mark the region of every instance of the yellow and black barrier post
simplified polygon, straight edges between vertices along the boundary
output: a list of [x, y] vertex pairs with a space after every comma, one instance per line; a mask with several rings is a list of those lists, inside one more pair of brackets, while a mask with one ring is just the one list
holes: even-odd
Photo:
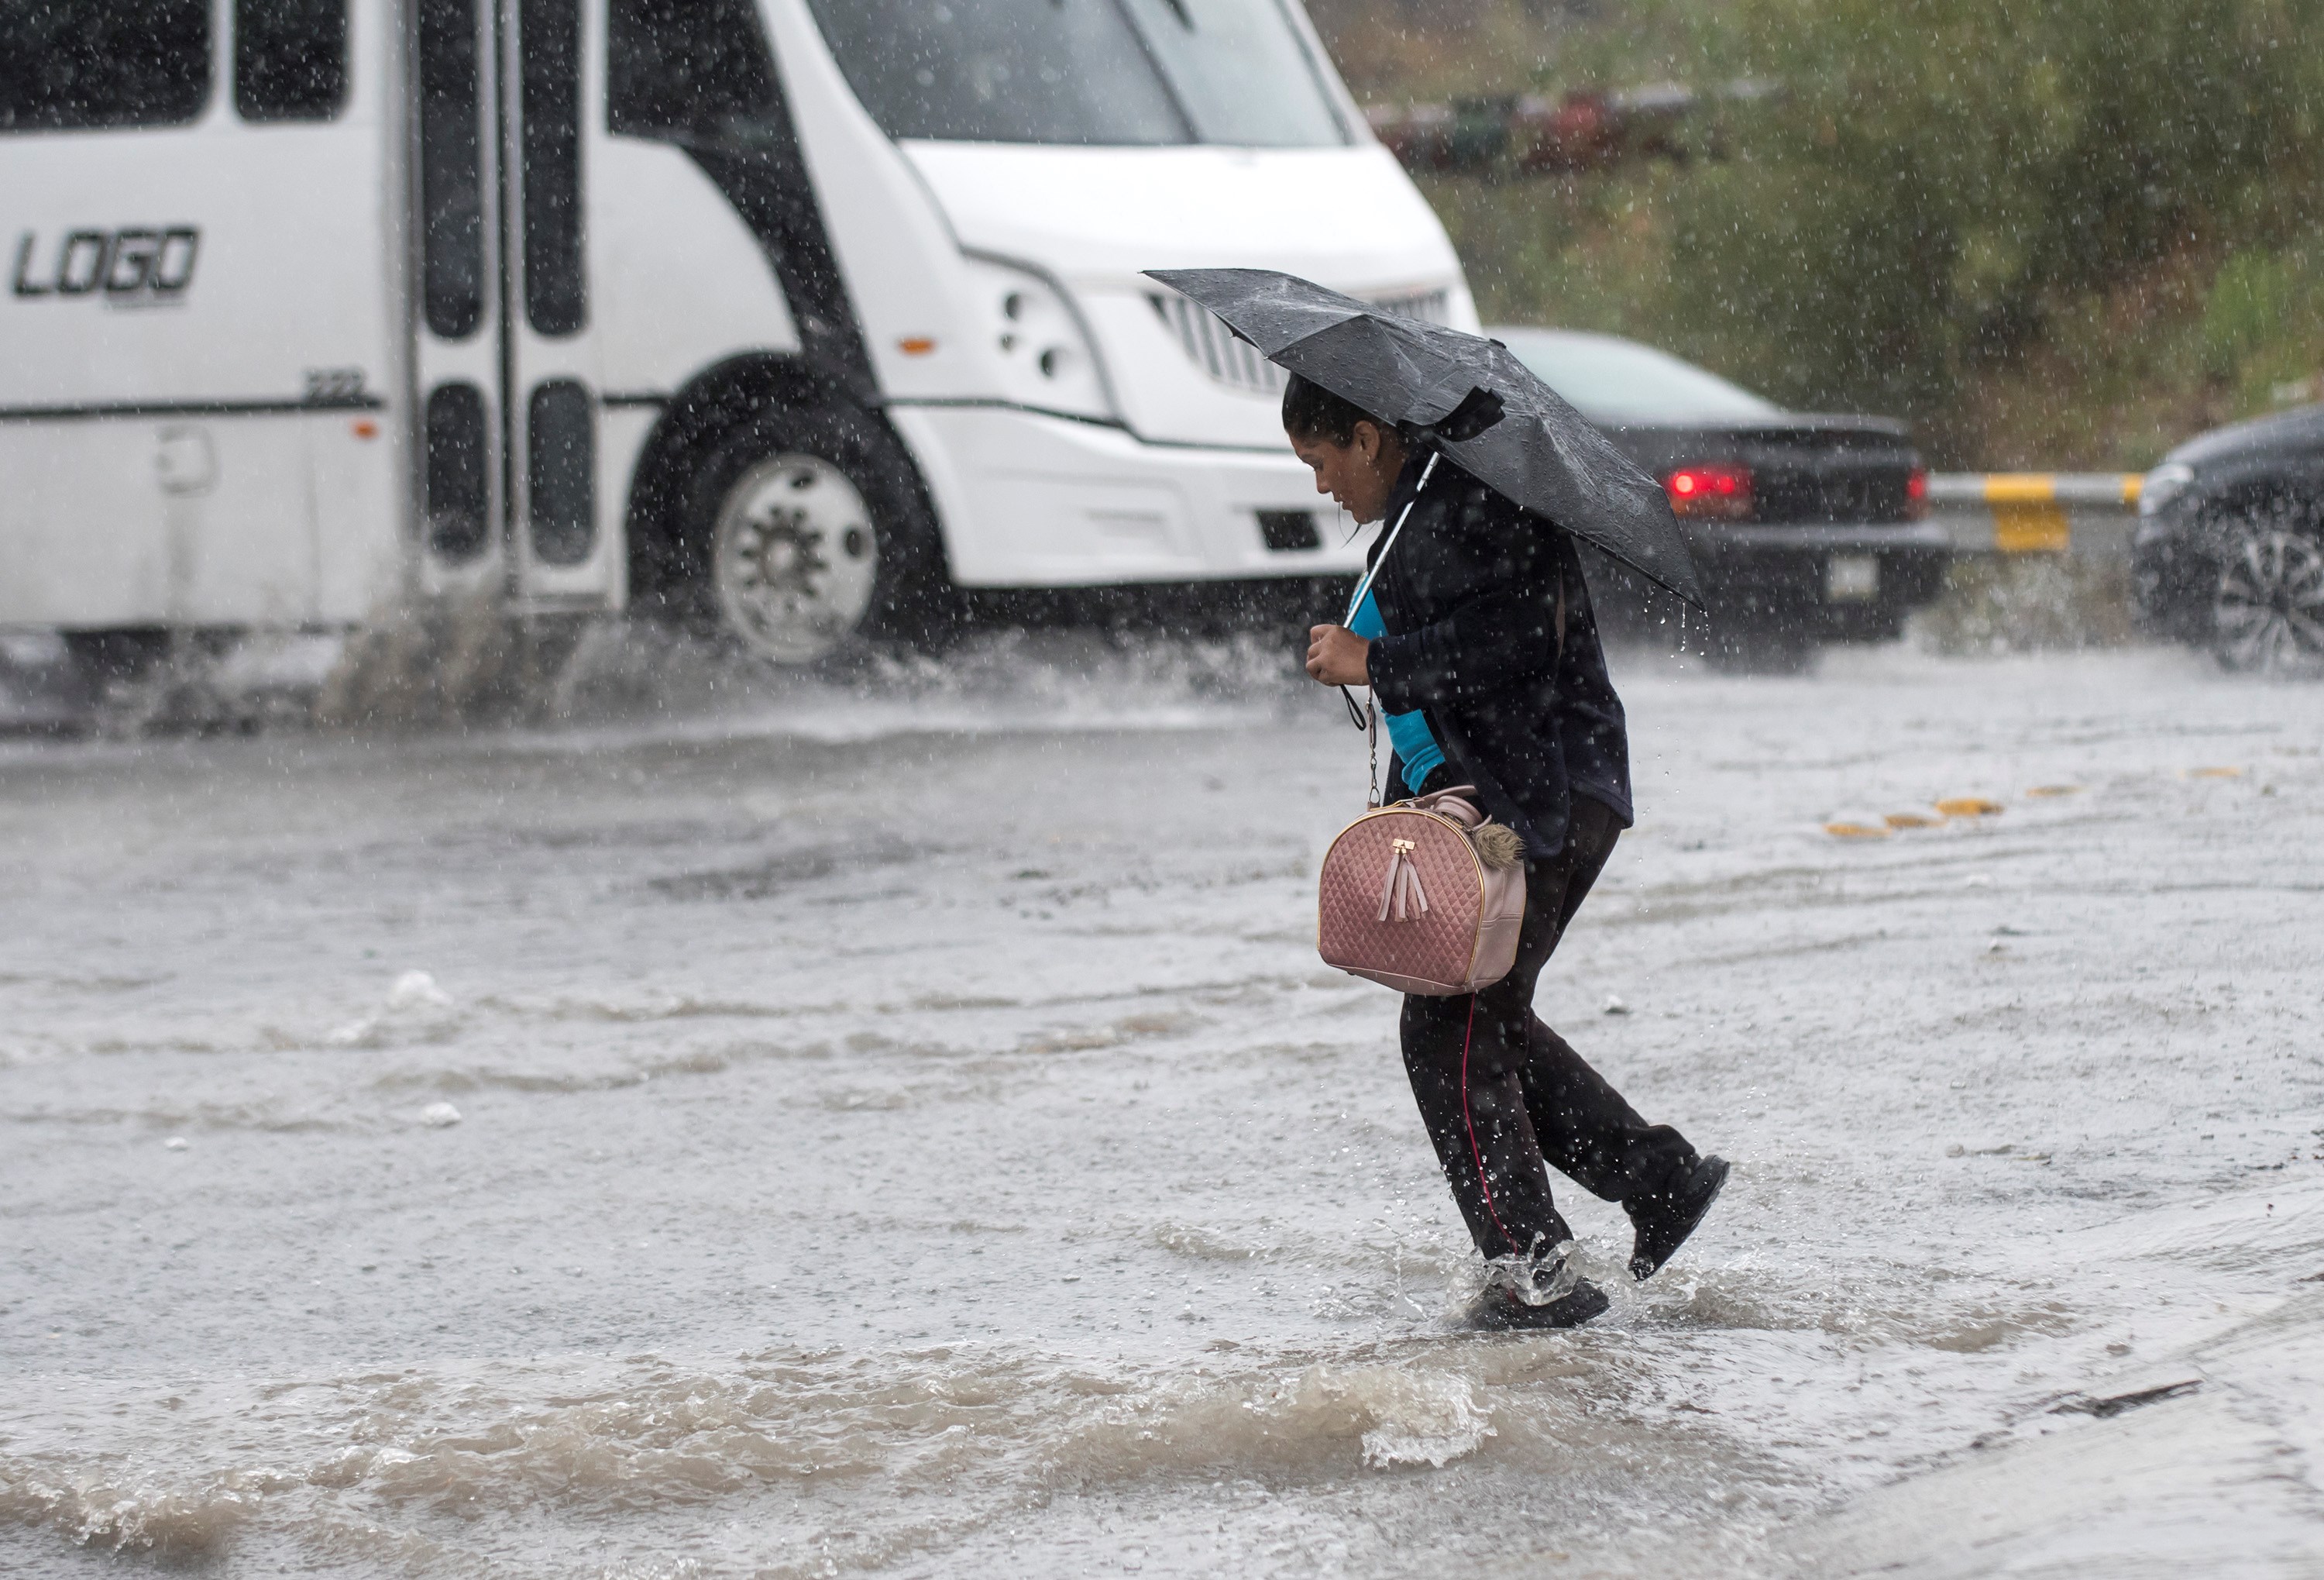
[[1957, 551], [2005, 554], [2126, 553], [2142, 482], [2138, 474], [1932, 474], [1929, 487], [1930, 517], [1946, 525]]

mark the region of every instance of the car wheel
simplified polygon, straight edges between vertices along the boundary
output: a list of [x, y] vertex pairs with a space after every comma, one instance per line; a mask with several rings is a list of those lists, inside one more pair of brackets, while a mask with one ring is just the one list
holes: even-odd
[[2211, 647], [2219, 663], [2229, 670], [2309, 675], [2324, 671], [2324, 539], [2307, 524], [2264, 517], [2247, 522], [2224, 544], [2211, 608]]
[[940, 534], [909, 457], [882, 423], [844, 408], [764, 411], [716, 440], [688, 481], [680, 543], [666, 574], [679, 585], [661, 589], [661, 601], [771, 664], [799, 668], [885, 645], [935, 646], [957, 625], [958, 598], [945, 576]]

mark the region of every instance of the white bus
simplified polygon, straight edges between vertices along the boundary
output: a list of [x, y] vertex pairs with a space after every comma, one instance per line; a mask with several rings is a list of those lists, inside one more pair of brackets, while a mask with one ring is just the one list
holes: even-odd
[[1184, 583], [1342, 572], [1357, 561], [1277, 427], [1277, 374], [1192, 305], [1139, 277], [1148, 266], [1274, 265], [1466, 328], [1476, 315], [1445, 233], [1349, 99], [1296, 0], [4, 0], [0, 27], [0, 625], [88, 633], [355, 624], [401, 599], [488, 596], [519, 614], [638, 609], [720, 625], [767, 659], [805, 663], [855, 641], [910, 633], [960, 589]]

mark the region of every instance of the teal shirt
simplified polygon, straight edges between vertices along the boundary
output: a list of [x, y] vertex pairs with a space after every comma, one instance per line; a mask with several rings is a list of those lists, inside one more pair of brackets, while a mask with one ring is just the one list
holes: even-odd
[[[1399, 763], [1406, 790], [1416, 793], [1430, 773], [1445, 761], [1420, 710], [1399, 713], [1384, 713], [1382, 718]], [[1370, 590], [1367, 589], [1348, 629], [1369, 641], [1388, 634]]]

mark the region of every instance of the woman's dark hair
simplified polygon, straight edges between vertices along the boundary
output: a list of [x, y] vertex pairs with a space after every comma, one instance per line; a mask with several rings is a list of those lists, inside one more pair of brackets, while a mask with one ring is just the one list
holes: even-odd
[[1343, 448], [1353, 442], [1353, 428], [1358, 421], [1370, 421], [1385, 432], [1395, 431], [1391, 425], [1349, 401], [1296, 374], [1290, 375], [1283, 394], [1281, 409], [1282, 422], [1286, 433], [1296, 439], [1322, 439]]

